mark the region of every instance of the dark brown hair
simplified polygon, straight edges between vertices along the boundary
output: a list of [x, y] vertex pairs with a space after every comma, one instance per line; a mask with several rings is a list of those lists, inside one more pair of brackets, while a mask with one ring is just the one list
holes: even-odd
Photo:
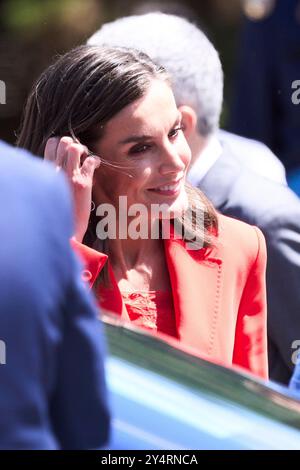
[[[83, 144], [93, 151], [94, 146], [103, 134], [106, 123], [126, 106], [145, 95], [152, 81], [158, 79], [171, 83], [170, 79], [164, 68], [156, 64], [145, 54], [136, 50], [119, 47], [93, 46], [80, 46], [62, 56], [42, 74], [33, 87], [26, 104], [20, 133], [17, 141], [17, 145], [26, 149], [37, 155], [43, 155], [47, 140], [52, 136], [74, 136]], [[191, 208], [195, 206], [203, 212], [203, 226], [193, 228], [193, 215], [184, 221], [184, 226], [189, 234], [194, 233], [197, 240], [205, 247], [212, 245], [212, 237], [217, 231], [217, 216], [215, 210], [202, 193], [187, 184], [186, 186]], [[95, 226], [91, 219], [89, 234], [85, 238], [85, 242], [91, 245], [96, 238]]]
[[123, 108], [143, 96], [154, 78], [159, 78], [168, 82], [169, 77], [163, 68], [153, 63], [147, 55], [134, 50], [119, 47], [81, 46], [63, 55], [52, 65], [44, 71], [33, 87], [26, 104], [21, 130], [16, 145], [26, 148], [36, 155], [43, 155], [47, 140], [52, 136], [71, 136], [76, 135], [80, 142], [90, 148], [101, 138], [104, 125]]

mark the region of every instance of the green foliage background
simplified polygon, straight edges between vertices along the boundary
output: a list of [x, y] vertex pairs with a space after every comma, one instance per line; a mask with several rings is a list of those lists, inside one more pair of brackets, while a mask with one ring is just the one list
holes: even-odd
[[[143, 2], [134, 0], [56, 0], [0, 0], [0, 79], [6, 83], [6, 105], [0, 105], [0, 138], [13, 143], [20, 123], [23, 106], [33, 82], [45, 67], [58, 55], [77, 45], [82, 44], [103, 22], [110, 21], [118, 17], [138, 12], [145, 8]], [[231, 0], [227, 2], [220, 0], [183, 1], [176, 4], [167, 0], [158, 2], [151, 2], [154, 8], [186, 15], [205, 30], [220, 52], [225, 72], [225, 95], [222, 125], [226, 126], [236, 52], [237, 36], [240, 18], [240, 0]]]

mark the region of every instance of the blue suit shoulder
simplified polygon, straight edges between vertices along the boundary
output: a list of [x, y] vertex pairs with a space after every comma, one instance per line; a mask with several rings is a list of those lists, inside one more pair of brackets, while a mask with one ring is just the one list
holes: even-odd
[[233, 211], [235, 216], [238, 216], [250, 223], [258, 226], [264, 230], [279, 227], [288, 222], [293, 222], [296, 226], [298, 225], [300, 232], [300, 200], [294, 192], [285, 185], [274, 182], [255, 173], [247, 169], [243, 168], [231, 187], [226, 206], [227, 210]]
[[65, 177], [61, 174], [57, 174], [54, 165], [32, 155], [24, 149], [19, 149], [12, 147], [4, 142], [0, 141], [0, 178], [2, 190], [6, 187], [7, 191], [14, 189], [15, 193], [25, 192], [38, 193], [40, 197], [47, 197], [57, 195], [57, 191], [63, 193], [60, 206], [67, 211], [70, 209], [70, 196], [68, 188], [66, 184]]
[[69, 190], [63, 176], [57, 174], [53, 166], [29, 155], [25, 152], [0, 143], [0, 208], [1, 212], [0, 277], [0, 295], [1, 299], [0, 318], [0, 339], [5, 342], [7, 351], [7, 364], [1, 365], [0, 424], [0, 448], [15, 449], [96, 448], [104, 444], [108, 438], [109, 420], [103, 364], [104, 348], [101, 325], [97, 318], [97, 309], [81, 280], [79, 263], [70, 247], [70, 237], [73, 231], [72, 214]]

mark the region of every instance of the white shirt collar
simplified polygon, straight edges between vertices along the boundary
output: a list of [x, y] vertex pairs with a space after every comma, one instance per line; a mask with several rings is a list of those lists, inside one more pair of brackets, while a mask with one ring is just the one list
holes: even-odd
[[214, 133], [209, 139], [204, 149], [195, 161], [189, 170], [187, 179], [193, 186], [197, 186], [202, 179], [222, 154], [222, 147], [216, 135]]

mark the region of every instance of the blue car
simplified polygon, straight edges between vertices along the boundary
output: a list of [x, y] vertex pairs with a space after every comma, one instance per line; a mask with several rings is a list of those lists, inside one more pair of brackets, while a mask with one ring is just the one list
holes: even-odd
[[111, 396], [111, 407], [113, 411], [113, 430], [109, 449], [160, 450], [194, 450], [293, 449], [300, 449], [300, 402], [294, 394], [287, 389], [276, 384], [255, 379], [249, 374], [216, 365], [186, 352], [144, 331], [124, 323], [119, 319], [106, 316], [104, 320], [109, 346], [109, 353], [106, 365], [108, 384]]

